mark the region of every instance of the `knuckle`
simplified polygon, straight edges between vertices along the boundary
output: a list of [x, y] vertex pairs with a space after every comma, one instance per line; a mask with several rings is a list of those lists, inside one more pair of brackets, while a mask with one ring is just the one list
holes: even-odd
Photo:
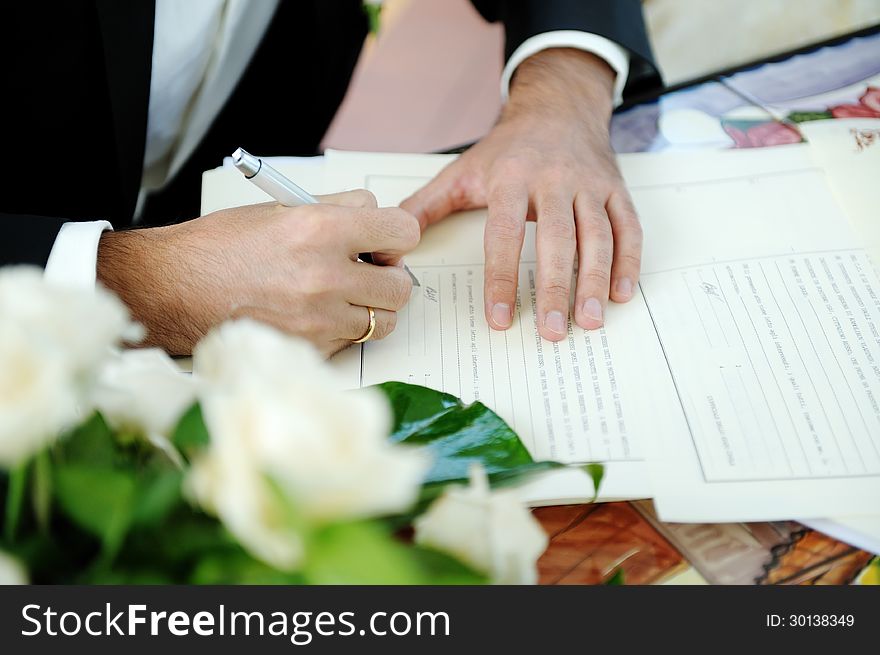
[[588, 268], [580, 275], [580, 281], [593, 288], [603, 288], [608, 286], [610, 278], [609, 279], [609, 274], [606, 270], [597, 268]]
[[569, 185], [571, 178], [571, 168], [570, 164], [564, 163], [558, 163], [546, 166], [541, 175], [542, 182], [550, 188], [557, 189]]
[[543, 282], [542, 287], [541, 287], [546, 294], [554, 298], [568, 298], [570, 291], [570, 283], [566, 278], [552, 277]]
[[491, 172], [494, 179], [501, 180], [505, 180], [518, 179], [525, 175], [527, 168], [526, 159], [527, 149], [523, 148], [516, 154], [508, 155], [504, 155], [496, 159], [492, 166]]
[[613, 193], [623, 210], [635, 216], [637, 215], [634, 203], [623, 178], [619, 176], [615, 178], [615, 183], [613, 189]]
[[517, 284], [517, 280], [514, 274], [506, 271], [500, 271], [488, 275], [488, 287], [498, 293], [504, 295], [509, 295], [515, 292]]
[[630, 238], [636, 242], [640, 247], [643, 239], [643, 229], [636, 215], [633, 215], [631, 221], [625, 222], [623, 227], [628, 233]]
[[584, 227], [584, 235], [588, 241], [602, 244], [611, 242], [612, 234], [608, 221], [604, 219], [589, 220]]
[[382, 220], [375, 221], [378, 230], [382, 232], [381, 236], [400, 241], [402, 246], [407, 250], [411, 250], [417, 246], [421, 237], [421, 229], [417, 218], [408, 211], [398, 208], [388, 208], [379, 210], [382, 214]]
[[641, 240], [643, 232], [638, 216], [634, 213], [625, 212], [621, 217], [619, 212], [618, 215], [617, 222], [621, 231], [626, 233], [629, 237]]
[[419, 244], [421, 237], [421, 227], [418, 218], [408, 211], [401, 209], [396, 209], [399, 215], [402, 228], [402, 237], [405, 243], [406, 250], [412, 250]]
[[622, 265], [634, 268], [639, 270], [641, 263], [641, 259], [638, 255], [628, 252], [621, 252], [616, 254], [615, 258], [618, 266]]
[[308, 295], [312, 295], [320, 286], [319, 275], [314, 268], [308, 267], [300, 270], [298, 277], [298, 287], [301, 293]]
[[329, 206], [309, 206], [296, 209], [303, 209], [288, 226], [288, 233], [296, 242], [308, 245], [324, 242], [326, 238], [334, 232], [337, 223], [335, 211]]
[[340, 286], [339, 273], [330, 267], [312, 267], [302, 273], [302, 287], [304, 291], [310, 295], [322, 295]]
[[351, 192], [354, 196], [361, 206], [375, 208], [378, 206], [376, 197], [372, 192], [366, 189], [356, 189]]
[[322, 315], [317, 313], [312, 313], [305, 316], [300, 316], [297, 320], [295, 325], [291, 331], [310, 340], [315, 340], [326, 331], [325, 321]]
[[545, 219], [540, 227], [543, 234], [547, 237], [553, 240], [575, 242], [575, 226], [573, 221], [567, 220], [553, 219], [549, 220]]
[[376, 328], [374, 335], [377, 340], [384, 339], [392, 333], [396, 327], [397, 323], [397, 312], [388, 312], [388, 317], [378, 322]]
[[525, 228], [525, 222], [521, 220], [510, 213], [505, 212], [495, 216], [486, 226], [487, 235], [496, 240], [518, 242], [524, 238]]
[[404, 307], [408, 302], [412, 293], [412, 282], [408, 275], [398, 276], [398, 279], [393, 281], [393, 283], [390, 287], [390, 304], [392, 309], [398, 310]]

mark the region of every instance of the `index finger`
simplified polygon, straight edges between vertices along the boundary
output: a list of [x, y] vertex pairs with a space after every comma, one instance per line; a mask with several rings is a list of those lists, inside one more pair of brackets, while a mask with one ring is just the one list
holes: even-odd
[[373, 193], [366, 189], [356, 189], [337, 193], [315, 196], [321, 204], [327, 204], [351, 207], [377, 208], [378, 206], [376, 198]]
[[418, 221], [411, 213], [399, 208], [384, 208], [380, 209], [365, 208], [354, 210], [347, 210], [347, 223], [345, 232], [349, 254], [353, 256], [363, 252], [376, 253], [389, 263], [414, 249], [419, 243], [421, 232]]
[[486, 318], [492, 328], [502, 330], [511, 326], [516, 300], [520, 255], [522, 250], [528, 206], [528, 192], [525, 184], [510, 183], [492, 190], [487, 198], [488, 216], [484, 236], [484, 246], [486, 258], [484, 288]]

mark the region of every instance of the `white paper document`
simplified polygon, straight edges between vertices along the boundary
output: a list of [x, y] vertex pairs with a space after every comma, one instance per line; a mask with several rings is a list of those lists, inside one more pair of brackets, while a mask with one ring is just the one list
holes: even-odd
[[[396, 380], [423, 385], [488, 405], [515, 429], [535, 458], [571, 463], [604, 462], [608, 468], [599, 499], [654, 497], [659, 516], [666, 521], [724, 522], [848, 517], [840, 524], [874, 531], [880, 487], [880, 283], [866, 247], [864, 202], [855, 219], [850, 205], [836, 199], [821, 163], [805, 144], [758, 150], [625, 155], [618, 159], [644, 226], [645, 246], [640, 287], [630, 303], [609, 305], [603, 330], [585, 331], [572, 324], [566, 339], [554, 344], [538, 337], [535, 320], [535, 225], [528, 224], [519, 270], [519, 292], [513, 326], [503, 333], [489, 329], [483, 311], [483, 210], [454, 215], [429, 228], [406, 262], [421, 282], [389, 338], [346, 349], [331, 361], [352, 387]], [[314, 193], [330, 193], [358, 187], [370, 188], [382, 206], [396, 205], [448, 164], [455, 156], [328, 152], [322, 163], [291, 161], [283, 171]], [[585, 501], [593, 496], [592, 482], [574, 467], [539, 478], [522, 488], [523, 498], [535, 505]], [[236, 170], [219, 170], [205, 174], [203, 211], [262, 200]], [[877, 166], [877, 158], [862, 157], [855, 165]]]
[[665, 159], [665, 172], [654, 168], [651, 159], [636, 159], [625, 171], [645, 226], [647, 250], [641, 286], [668, 361], [688, 430], [668, 432], [652, 465], [655, 502], [663, 519], [715, 521], [766, 520], [871, 514], [880, 495], [880, 290], [875, 270], [826, 184], [824, 171], [814, 166], [804, 145], [763, 151]]
[[[801, 129], [810, 143], [810, 153], [814, 162], [825, 170], [830, 185], [840, 206], [844, 209], [866, 251], [874, 262], [880, 262], [880, 228], [875, 189], [880, 171], [880, 119], [855, 119], [819, 120], [802, 124]], [[804, 521], [807, 525], [865, 550], [880, 554], [880, 507], [878, 513], [869, 517], [839, 517]]]
[[[536, 458], [567, 462], [604, 461], [610, 476], [602, 497], [636, 497], [652, 493], [662, 519], [678, 521], [766, 520], [871, 514], [880, 490], [880, 285], [869, 259], [804, 146], [761, 151], [625, 156], [620, 161], [647, 233], [641, 291], [628, 305], [611, 305], [603, 330], [586, 332], [573, 325], [567, 339], [554, 345], [537, 337], [534, 309], [534, 231], [530, 230], [522, 253], [516, 321], [508, 332], [490, 331], [483, 316], [482, 212], [466, 213], [431, 227], [408, 263], [423, 282], [389, 339], [366, 344], [357, 360], [362, 385], [393, 379], [423, 384], [489, 405], [514, 427]], [[383, 205], [397, 204], [449, 161], [441, 157], [329, 152], [325, 184], [369, 188]], [[588, 499], [590, 489], [560, 478], [538, 482], [526, 495], [535, 502]], [[651, 488], [645, 485], [646, 459], [651, 461]]]
[[[520, 265], [519, 293], [513, 326], [507, 331], [492, 331], [485, 320], [483, 292], [483, 211], [457, 215], [428, 230], [416, 251], [406, 261], [421, 283], [407, 307], [399, 313], [396, 331], [384, 340], [365, 344], [357, 357], [362, 386], [395, 380], [427, 386], [459, 396], [464, 402], [483, 401], [511, 425], [536, 459], [570, 463], [603, 462], [607, 467], [600, 498], [639, 498], [651, 496], [645, 449], [638, 435], [645, 434], [654, 420], [656, 397], [639, 393], [637, 382], [647, 374], [668, 381], [668, 371], [643, 302], [609, 308], [609, 316], [619, 327], [613, 334], [603, 329], [590, 332], [571, 325], [567, 339], [554, 344], [539, 337], [536, 324], [534, 224], [528, 232]], [[380, 205], [395, 205], [430, 179], [449, 159], [411, 155], [402, 167], [401, 157], [332, 152], [327, 155], [327, 183], [345, 188], [364, 186], [375, 193]], [[524, 497], [534, 504], [584, 501], [593, 497], [592, 482], [581, 470], [567, 470], [544, 476], [523, 488]], [[356, 358], [349, 352], [342, 354], [339, 366], [350, 367]]]

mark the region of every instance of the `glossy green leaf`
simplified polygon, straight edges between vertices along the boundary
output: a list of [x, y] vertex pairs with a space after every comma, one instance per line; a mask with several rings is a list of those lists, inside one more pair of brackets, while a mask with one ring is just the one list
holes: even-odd
[[432, 486], [467, 480], [471, 464], [481, 463], [494, 485], [515, 481], [525, 475], [560, 466], [550, 462], [535, 462], [517, 435], [501, 418], [480, 402], [466, 405], [453, 396], [424, 387], [396, 382], [388, 382], [377, 386], [387, 395], [392, 407], [394, 419], [391, 439], [396, 442], [416, 446], [426, 446], [434, 456], [434, 464], [424, 480], [430, 493]]

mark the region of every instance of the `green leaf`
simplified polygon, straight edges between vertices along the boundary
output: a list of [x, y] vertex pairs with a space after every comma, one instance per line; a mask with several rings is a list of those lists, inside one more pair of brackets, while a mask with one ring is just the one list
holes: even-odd
[[434, 463], [425, 480], [429, 495], [435, 486], [467, 480], [470, 466], [474, 463], [481, 463], [494, 485], [510, 483], [525, 475], [561, 466], [551, 462], [535, 462], [517, 435], [501, 418], [480, 402], [466, 405], [453, 396], [424, 387], [396, 382], [386, 382], [377, 387], [387, 395], [392, 407], [394, 418], [391, 440], [403, 444], [427, 447], [434, 457]]
[[253, 558], [239, 548], [231, 548], [224, 551], [208, 553], [198, 561], [188, 582], [192, 584], [209, 584], [294, 585], [303, 583], [303, 577], [299, 574], [280, 571], [269, 566]]
[[427, 584], [448, 585], [480, 585], [488, 583], [488, 578], [451, 556], [433, 549], [426, 548], [419, 546], [413, 546], [410, 550], [411, 555], [415, 557], [423, 571], [429, 580]]
[[87, 463], [93, 465], [112, 465], [117, 458], [117, 444], [113, 432], [99, 412], [95, 412], [83, 423], [68, 433], [64, 438], [60, 440], [56, 449], [59, 455], [64, 461]]
[[132, 512], [132, 524], [155, 526], [160, 524], [170, 513], [177, 506], [183, 502], [181, 490], [182, 474], [176, 470], [168, 470], [154, 473], [139, 481], [135, 503]]
[[369, 585], [458, 584], [486, 584], [487, 578], [451, 556], [435, 550], [405, 543], [397, 538], [378, 522], [351, 522], [327, 526], [313, 534], [309, 543], [303, 575], [309, 584], [365, 584]]
[[15, 538], [23, 506], [28, 473], [28, 463], [24, 462], [11, 471], [8, 478], [4, 518], [4, 538], [11, 543]]
[[586, 473], [591, 477], [594, 488], [594, 495], [591, 502], [594, 502], [598, 496], [601, 483], [604, 477], [605, 471], [605, 467], [599, 463], [587, 463], [583, 468]]
[[176, 426], [171, 439], [172, 443], [183, 452], [188, 453], [206, 446], [210, 443], [210, 437], [204, 422], [200, 404], [195, 402], [183, 415]]
[[236, 541], [215, 518], [196, 512], [189, 508], [184, 503], [175, 508], [173, 512], [163, 523], [161, 528], [146, 526], [134, 528], [119, 559], [130, 560], [134, 563], [146, 561], [155, 562], [165, 562], [169, 568], [184, 569], [211, 553], [225, 552], [231, 549], [240, 549]]
[[129, 570], [124, 568], [104, 569], [94, 572], [85, 579], [78, 581], [82, 584], [99, 585], [165, 585], [174, 584], [179, 582], [159, 568], [144, 567], [140, 569]]
[[132, 519], [137, 491], [137, 483], [132, 475], [112, 469], [88, 465], [70, 464], [57, 467], [55, 473], [56, 496], [63, 512], [79, 526], [102, 541], [105, 557], [112, 559], [121, 545]]
[[603, 583], [604, 585], [609, 586], [620, 586], [625, 585], [625, 576], [623, 568], [617, 568]]
[[343, 584], [398, 585], [425, 584], [429, 581], [422, 570], [417, 559], [412, 556], [407, 546], [397, 540], [379, 523], [354, 522], [329, 525], [313, 534], [309, 544], [303, 575], [309, 584]]

